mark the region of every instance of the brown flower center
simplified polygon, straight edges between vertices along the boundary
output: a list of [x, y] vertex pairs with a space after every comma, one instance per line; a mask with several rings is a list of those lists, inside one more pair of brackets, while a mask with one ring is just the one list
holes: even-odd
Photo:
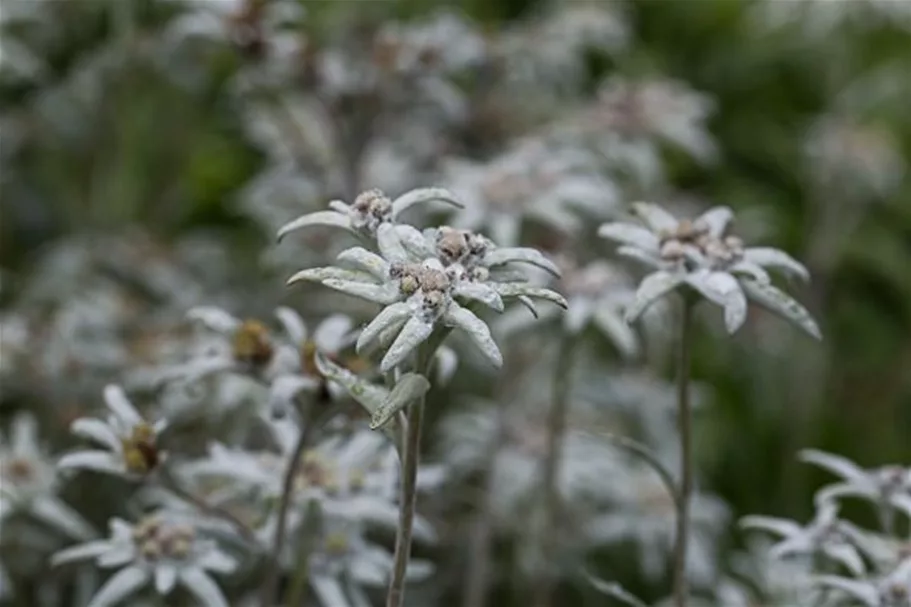
[[262, 368], [270, 362], [274, 353], [274, 349], [270, 341], [268, 328], [258, 320], [248, 319], [243, 322], [241, 326], [236, 332], [233, 339], [232, 350], [234, 359], [255, 369]]

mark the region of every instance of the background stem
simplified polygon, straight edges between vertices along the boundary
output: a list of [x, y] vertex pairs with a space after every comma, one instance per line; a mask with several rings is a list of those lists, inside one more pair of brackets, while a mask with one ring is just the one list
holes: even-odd
[[680, 331], [677, 376], [678, 425], [680, 434], [681, 457], [680, 488], [677, 503], [676, 538], [674, 554], [673, 583], [673, 592], [676, 607], [686, 607], [689, 593], [686, 572], [687, 557], [690, 528], [690, 503], [693, 485], [692, 442], [692, 421], [690, 396], [689, 392], [692, 321], [692, 313], [693, 303], [689, 298], [685, 298], [682, 305], [682, 313]]
[[[272, 543], [273, 548], [269, 559], [261, 592], [261, 607], [273, 607], [276, 595], [277, 585], [281, 567], [281, 556], [285, 540], [287, 524], [287, 516], [293, 494], [294, 482], [301, 464], [304, 451], [311, 441], [315, 428], [322, 423], [311, 423], [313, 419], [312, 411], [313, 403], [309, 403], [304, 409], [302, 423], [302, 428], [284, 476], [282, 492], [278, 507], [276, 525]], [[335, 413], [334, 407], [320, 421], [324, 421]]]
[[543, 463], [544, 467], [542, 483], [544, 494], [544, 510], [541, 548], [542, 570], [539, 575], [539, 584], [534, 598], [538, 607], [550, 607], [556, 585], [556, 573], [551, 561], [558, 551], [561, 503], [558, 474], [569, 409], [569, 392], [571, 388], [570, 373], [574, 348], [574, 338], [564, 335], [559, 351], [553, 383], [553, 394], [547, 421], [547, 449]]

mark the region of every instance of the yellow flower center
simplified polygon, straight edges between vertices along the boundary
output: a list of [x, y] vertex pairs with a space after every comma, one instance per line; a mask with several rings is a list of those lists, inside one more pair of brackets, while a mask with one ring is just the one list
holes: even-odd
[[260, 368], [266, 365], [271, 361], [274, 351], [269, 336], [269, 330], [263, 323], [254, 319], [248, 319], [243, 322], [241, 326], [236, 332], [233, 339], [232, 349], [234, 358], [239, 362], [247, 364], [255, 368]]

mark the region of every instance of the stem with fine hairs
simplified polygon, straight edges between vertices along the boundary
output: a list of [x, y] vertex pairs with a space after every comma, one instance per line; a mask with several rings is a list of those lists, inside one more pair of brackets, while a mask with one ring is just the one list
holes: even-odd
[[674, 552], [673, 579], [673, 594], [675, 607], [687, 607], [689, 593], [686, 570], [690, 525], [690, 504], [693, 487], [692, 436], [692, 416], [689, 386], [691, 347], [694, 302], [689, 298], [685, 298], [682, 304], [682, 313], [678, 346], [677, 391], [678, 424], [680, 436], [681, 459], [680, 486], [676, 503], [676, 536]]
[[558, 356], [553, 383], [553, 393], [547, 420], [547, 448], [543, 464], [542, 487], [544, 495], [544, 527], [542, 531], [541, 554], [544, 564], [539, 579], [535, 600], [538, 607], [551, 607], [556, 584], [556, 574], [551, 564], [551, 558], [559, 546], [559, 531], [562, 506], [559, 488], [559, 472], [570, 404], [569, 397], [571, 386], [570, 376], [575, 342], [573, 336], [563, 336]]
[[[401, 450], [401, 487], [399, 519], [396, 537], [393, 570], [386, 601], [386, 607], [402, 607], [404, 599], [406, 573], [411, 551], [413, 524], [417, 498], [417, 474], [419, 465], [421, 436], [426, 396], [422, 396], [408, 406], [405, 440]], [[433, 334], [418, 350], [416, 371], [429, 378], [436, 351], [451, 329], [436, 329]]]

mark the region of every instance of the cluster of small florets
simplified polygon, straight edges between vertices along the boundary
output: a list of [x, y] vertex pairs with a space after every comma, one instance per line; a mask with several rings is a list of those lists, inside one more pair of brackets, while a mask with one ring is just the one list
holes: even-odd
[[380, 224], [392, 220], [392, 200], [381, 191], [377, 189], [372, 189], [361, 193], [355, 199], [350, 208], [352, 226], [369, 234], [375, 233]]
[[660, 243], [660, 258], [669, 262], [686, 262], [688, 252], [692, 252], [691, 246], [700, 256], [695, 256], [699, 260], [705, 259], [707, 266], [713, 269], [722, 269], [742, 259], [744, 250], [744, 243], [740, 237], [732, 235], [715, 235], [711, 233], [711, 227], [704, 221], [683, 219], [673, 230], [664, 230], [659, 233]]
[[142, 520], [133, 529], [132, 538], [140, 555], [146, 560], [153, 561], [163, 558], [168, 558], [177, 560], [184, 559], [189, 555], [196, 537], [196, 530], [190, 525], [165, 522], [159, 517], [153, 515]]

